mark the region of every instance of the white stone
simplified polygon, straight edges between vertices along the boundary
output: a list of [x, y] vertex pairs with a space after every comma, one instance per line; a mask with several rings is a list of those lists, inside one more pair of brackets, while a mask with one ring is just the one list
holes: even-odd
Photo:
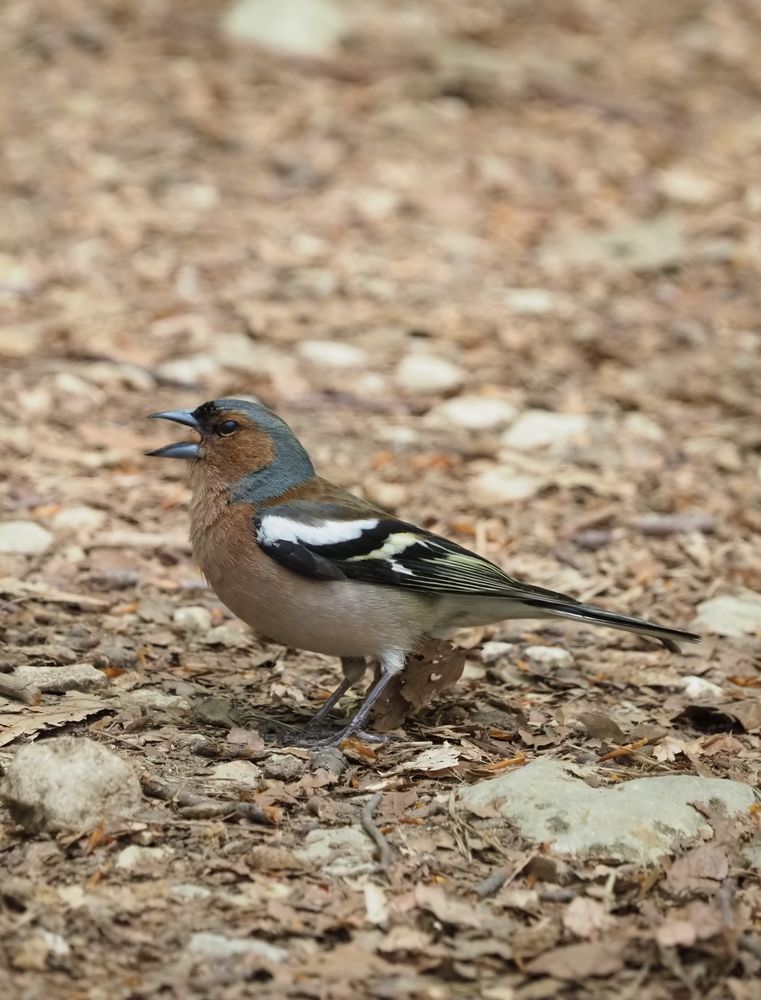
[[740, 782], [723, 779], [676, 775], [640, 778], [619, 783], [611, 787], [591, 787], [582, 778], [601, 776], [594, 768], [584, 768], [554, 759], [540, 758], [508, 774], [462, 788], [458, 794], [460, 805], [479, 814], [492, 816], [495, 809], [532, 843], [547, 844], [558, 853], [584, 857], [597, 857], [652, 865], [684, 839], [712, 834], [711, 827], [692, 803], [705, 803], [730, 815], [744, 812], [757, 800], [753, 788]]
[[97, 386], [75, 374], [68, 372], [59, 372], [52, 377], [52, 384], [57, 392], [66, 396], [79, 397], [95, 404], [103, 402], [106, 398], [106, 393]]
[[99, 528], [103, 525], [106, 516], [103, 511], [84, 505], [76, 505], [58, 511], [53, 518], [53, 526], [55, 530], [64, 533], [73, 533], [77, 535], [85, 534]]
[[329, 340], [310, 340], [299, 343], [297, 349], [298, 353], [305, 361], [317, 367], [348, 369], [365, 367], [368, 363], [367, 353], [360, 347], [339, 341]]
[[725, 595], [714, 597], [698, 605], [694, 627], [727, 636], [738, 636], [755, 633], [761, 630], [761, 594], [746, 590], [734, 595]]
[[658, 190], [670, 200], [691, 205], [705, 205], [714, 201], [721, 195], [721, 186], [719, 182], [686, 166], [673, 166], [661, 172], [657, 180]]
[[506, 446], [520, 450], [528, 450], [548, 448], [561, 448], [573, 440], [582, 438], [588, 427], [588, 416], [581, 414], [569, 414], [540, 410], [528, 410], [521, 415], [502, 437], [502, 441]]
[[541, 288], [512, 288], [506, 290], [504, 294], [504, 300], [507, 307], [514, 313], [520, 315], [542, 315], [550, 313], [557, 313], [568, 314], [571, 304], [567, 298], [550, 290]]
[[268, 942], [249, 938], [244, 939], [227, 937], [223, 935], [210, 932], [197, 932], [190, 938], [186, 949], [189, 953], [206, 958], [226, 959], [249, 955], [264, 959], [276, 964], [285, 961], [288, 957], [287, 951]]
[[614, 272], [629, 270], [636, 272], [649, 272], [672, 266], [685, 258], [689, 245], [685, 235], [685, 224], [676, 214], [664, 213], [647, 219], [625, 219], [605, 230], [569, 231], [552, 236], [539, 251], [539, 262], [550, 271], [566, 272], [570, 268], [604, 269]]
[[305, 838], [304, 846], [293, 853], [307, 868], [313, 868], [333, 877], [352, 876], [373, 871], [373, 845], [365, 832], [358, 825], [332, 828], [321, 828], [310, 831]]
[[110, 682], [104, 673], [88, 663], [79, 663], [57, 666], [20, 666], [14, 670], [12, 676], [23, 684], [32, 686], [43, 692], [58, 693], [69, 691], [91, 692], [107, 687]]
[[83, 737], [61, 736], [22, 747], [11, 761], [0, 785], [0, 796], [17, 822], [30, 832], [49, 831], [68, 831], [81, 832], [94, 826], [103, 819], [121, 820], [143, 804], [141, 787], [130, 766], [107, 747]]
[[173, 622], [181, 628], [187, 631], [208, 632], [211, 627], [212, 621], [212, 616], [210, 611], [204, 607], [200, 606], [185, 606], [176, 609], [173, 615]]
[[123, 870], [131, 871], [141, 868], [156, 868], [172, 856], [172, 850], [167, 847], [152, 847], [133, 844], [121, 850], [117, 855], [115, 861], [116, 867]]
[[665, 437], [665, 433], [662, 427], [654, 420], [650, 417], [642, 413], [633, 410], [625, 415], [622, 422], [625, 434], [641, 439], [657, 443], [663, 441]]
[[215, 766], [210, 776], [214, 780], [230, 782], [253, 788], [261, 787], [263, 780], [262, 769], [250, 761], [242, 760], [234, 760], [221, 763]]
[[567, 667], [573, 665], [573, 656], [569, 651], [558, 647], [537, 645], [527, 646], [524, 652], [524, 657], [531, 663], [539, 666], [558, 667]]
[[469, 482], [468, 492], [471, 500], [478, 505], [487, 507], [495, 504], [516, 502], [528, 499], [536, 495], [542, 485], [542, 481], [536, 477], [517, 474], [507, 467], [495, 467], [485, 470]]
[[250, 642], [250, 638], [248, 634], [231, 624], [221, 624], [210, 629], [205, 635], [203, 639], [204, 644], [211, 645], [221, 645], [227, 648], [239, 648], [245, 646]]
[[29, 554], [40, 554], [48, 550], [53, 540], [53, 534], [36, 522], [17, 520], [0, 522], [0, 553]]
[[681, 681], [686, 697], [693, 701], [710, 700], [718, 700], [724, 697], [724, 690], [718, 685], [701, 677], [693, 675], [689, 675], [681, 678]]
[[481, 648], [481, 657], [484, 663], [489, 664], [497, 662], [507, 657], [516, 646], [512, 643], [494, 640], [483, 644]]
[[427, 418], [433, 422], [454, 425], [470, 430], [486, 430], [507, 426], [516, 415], [516, 408], [504, 399], [472, 395], [464, 395], [444, 401], [429, 411]]
[[341, 10], [328, 0], [238, 0], [223, 19], [222, 26], [228, 34], [286, 54], [313, 58], [328, 57], [337, 51], [338, 44], [348, 29], [347, 21]]
[[195, 899], [204, 899], [209, 897], [213, 894], [208, 888], [190, 883], [178, 883], [171, 886], [170, 891], [173, 896], [184, 901], [191, 901]]
[[198, 356], [167, 361], [160, 364], [156, 367], [156, 373], [161, 379], [191, 388], [204, 383], [206, 380], [219, 372], [220, 365], [217, 360], [205, 354]]
[[406, 355], [397, 366], [395, 377], [398, 385], [405, 391], [412, 393], [434, 394], [454, 390], [462, 384], [464, 377], [462, 369], [450, 361], [432, 354], [417, 352]]

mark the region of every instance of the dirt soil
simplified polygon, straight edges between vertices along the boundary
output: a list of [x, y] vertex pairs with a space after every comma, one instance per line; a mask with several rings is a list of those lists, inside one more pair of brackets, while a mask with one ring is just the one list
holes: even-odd
[[[178, 435], [145, 415], [234, 394], [256, 394], [289, 420], [326, 476], [497, 561], [517, 577], [631, 613], [690, 628], [704, 600], [761, 589], [761, 331], [758, 318], [761, 253], [761, 14], [753, 1], [717, 2], [356, 2], [344, 8], [353, 25], [338, 55], [290, 60], [223, 37], [216, 0], [5, 0], [0, 11], [0, 303], [2, 520], [38, 523], [50, 534], [2, 557], [3, 672], [21, 664], [94, 664], [108, 685], [0, 703], [2, 764], [27, 740], [86, 733], [132, 763], [149, 793], [139, 820], [68, 836], [24, 833], [5, 813], [0, 830], [0, 992], [10, 1000], [180, 997], [449, 998], [528, 1000], [556, 997], [759, 999], [761, 900], [757, 873], [737, 850], [758, 832], [758, 811], [730, 824], [713, 815], [712, 865], [685, 863], [681, 848], [655, 868], [558, 858], [495, 819], [479, 819], [457, 808], [455, 790], [546, 754], [594, 766], [601, 786], [662, 773], [718, 776], [758, 784], [761, 671], [758, 634], [708, 638], [679, 657], [623, 633], [520, 621], [464, 634], [465, 675], [395, 730], [402, 740], [313, 760], [309, 751], [274, 748], [255, 735], [259, 715], [298, 726], [338, 682], [334, 660], [264, 643], [233, 620], [205, 586], [189, 555], [185, 467], [142, 455]], [[564, 415], [547, 446], [505, 441], [499, 419], [473, 430], [440, 404], [463, 395]], [[305, 862], [302, 849], [325, 832], [350, 828], [354, 845]], [[254, 783], [222, 781], [214, 769], [238, 757], [258, 768]], [[431, 367], [408, 362], [419, 353], [450, 363], [439, 390]], [[570, 652], [557, 666], [525, 653], [536, 644]], [[505, 642], [483, 658], [479, 642]]]

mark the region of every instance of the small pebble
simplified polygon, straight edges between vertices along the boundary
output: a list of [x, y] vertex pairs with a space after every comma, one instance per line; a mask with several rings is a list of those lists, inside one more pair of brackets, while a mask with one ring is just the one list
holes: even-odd
[[516, 409], [512, 404], [503, 399], [470, 395], [465, 395], [448, 400], [433, 408], [427, 415], [430, 420], [460, 427], [470, 430], [488, 430], [506, 426], [516, 417]]
[[70, 532], [78, 535], [100, 528], [105, 520], [104, 512], [85, 505], [76, 505], [59, 511], [53, 518], [53, 525], [56, 531], [64, 533]]
[[525, 648], [523, 656], [532, 664], [541, 666], [560, 667], [567, 667], [573, 664], [573, 655], [568, 651], [561, 648], [548, 646], [534, 645]]
[[186, 951], [205, 960], [212, 959], [224, 959], [228, 960], [240, 956], [253, 956], [264, 959], [273, 963], [281, 963], [287, 959], [289, 953], [285, 950], [267, 942], [251, 938], [232, 938], [219, 934], [208, 932], [196, 932], [190, 939], [186, 947]]
[[130, 871], [140, 868], [156, 867], [165, 862], [173, 853], [169, 847], [148, 847], [132, 844], [120, 851], [117, 855], [115, 861], [115, 866], [120, 869]]
[[11, 675], [23, 684], [33, 686], [43, 692], [54, 693], [63, 693], [67, 691], [89, 692], [108, 687], [108, 680], [104, 674], [89, 663], [80, 663], [62, 666], [20, 666]]
[[470, 482], [468, 489], [470, 499], [479, 506], [488, 507], [496, 504], [517, 502], [529, 499], [537, 494], [542, 486], [542, 480], [535, 477], [516, 474], [509, 469], [501, 467], [486, 470]]
[[210, 611], [204, 607], [198, 606], [185, 606], [177, 609], [173, 615], [173, 622], [184, 630], [198, 632], [207, 632], [211, 629], [212, 617]]
[[513, 643], [498, 641], [495, 640], [484, 643], [481, 648], [481, 657], [484, 663], [489, 664], [495, 663], [508, 657], [515, 647]]
[[368, 357], [363, 349], [354, 345], [339, 341], [327, 340], [309, 340], [300, 342], [297, 348], [299, 355], [309, 363], [316, 367], [343, 369], [364, 368], [368, 363]]
[[575, 439], [583, 437], [588, 427], [588, 418], [582, 414], [570, 414], [539, 410], [528, 410], [521, 415], [502, 437], [503, 444], [510, 448], [527, 451], [546, 448], [561, 448]]
[[423, 353], [412, 353], [403, 358], [396, 370], [395, 376], [397, 383], [404, 391], [412, 393], [433, 394], [454, 390], [462, 384], [464, 377], [462, 369], [446, 359]]
[[53, 537], [51, 532], [36, 522], [18, 520], [0, 522], [0, 553], [9, 553], [31, 555], [45, 553], [52, 543]]
[[260, 767], [246, 760], [231, 760], [216, 765], [211, 772], [210, 776], [211, 780], [230, 782], [251, 788], [261, 787], [263, 780], [263, 773]]

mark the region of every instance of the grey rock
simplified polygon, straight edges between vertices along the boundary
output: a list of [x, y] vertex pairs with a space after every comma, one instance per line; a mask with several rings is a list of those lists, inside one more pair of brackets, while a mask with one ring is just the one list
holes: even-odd
[[250, 41], [284, 54], [315, 58], [326, 58], [336, 53], [341, 38], [348, 32], [348, 24], [343, 12], [328, 0], [238, 0], [224, 17], [222, 24], [223, 30], [234, 37]]
[[85, 536], [98, 529], [104, 524], [106, 515], [103, 511], [84, 505], [75, 505], [61, 509], [53, 518], [53, 525], [55, 530], [63, 534], [69, 533], [78, 537]]
[[680, 262], [687, 255], [687, 246], [681, 221], [674, 214], [665, 214], [646, 220], [627, 220], [606, 230], [594, 231], [575, 231], [550, 240], [541, 251], [540, 260], [550, 270], [564, 269], [570, 266], [587, 267], [601, 267], [611, 271], [631, 270], [637, 272], [657, 271]]
[[572, 311], [572, 304], [570, 300], [559, 294], [548, 289], [540, 288], [511, 288], [504, 291], [504, 300], [507, 307], [514, 313], [520, 315], [543, 315], [552, 313], [566, 315]]
[[20, 666], [11, 675], [25, 685], [32, 685], [42, 692], [61, 693], [68, 691], [90, 692], [106, 688], [109, 683], [107, 677], [88, 662], [55, 667], [43, 666]]
[[366, 352], [358, 346], [340, 341], [328, 340], [309, 340], [298, 343], [297, 350], [299, 355], [307, 362], [316, 367], [330, 369], [353, 369], [367, 367], [369, 360]]
[[120, 819], [130, 814], [142, 804], [140, 783], [129, 765], [106, 747], [86, 738], [63, 736], [22, 747], [10, 763], [0, 786], [0, 795], [15, 821], [31, 832], [48, 831], [81, 831], [93, 826], [101, 820]]
[[327, 829], [318, 829], [310, 831], [305, 838], [304, 846], [293, 853], [304, 864], [305, 868], [315, 868], [324, 874], [336, 877], [351, 876], [370, 872], [374, 869], [373, 854], [373, 846], [368, 836], [357, 825]]
[[761, 595], [746, 590], [734, 595], [725, 595], [714, 597], [698, 605], [695, 627], [706, 629], [712, 632], [727, 636], [739, 636], [758, 631], [761, 627]]
[[213, 781], [228, 782], [249, 788], [256, 788], [261, 787], [263, 780], [263, 774], [261, 768], [249, 761], [243, 760], [231, 760], [216, 765], [212, 771], [210, 777]]
[[543, 667], [570, 667], [573, 663], [573, 656], [569, 651], [558, 647], [537, 645], [527, 646], [524, 652], [525, 658], [533, 665]]
[[575, 439], [583, 437], [587, 430], [589, 422], [587, 416], [582, 414], [570, 414], [541, 410], [528, 410], [521, 415], [502, 437], [502, 443], [508, 447], [524, 451], [531, 451], [544, 448], [561, 449]]
[[211, 629], [212, 619], [211, 612], [207, 609], [201, 606], [183, 606], [174, 611], [173, 616], [173, 622], [182, 629], [193, 632], [207, 632]]
[[132, 844], [121, 850], [116, 857], [115, 862], [116, 867], [123, 870], [130, 871], [157, 869], [159, 865], [164, 866], [166, 861], [173, 853], [170, 848], [158, 846], [154, 847]]
[[652, 864], [673, 848], [681, 838], [694, 838], [710, 831], [705, 819], [691, 803], [705, 803], [729, 816], [744, 811], [757, 799], [751, 786], [735, 781], [679, 775], [636, 779], [608, 788], [593, 788], [582, 779], [595, 774], [594, 770], [547, 758], [536, 760], [516, 771], [463, 788], [458, 797], [461, 805], [477, 814], [498, 812], [516, 826], [522, 835], [532, 842], [550, 844], [556, 852], [581, 857], [603, 857], [613, 860]]
[[285, 961], [288, 957], [287, 951], [268, 942], [249, 938], [245, 939], [233, 938], [210, 932], [198, 932], [192, 935], [186, 947], [186, 951], [192, 955], [207, 958], [227, 959], [242, 956], [255, 956], [276, 964]]
[[483, 662], [487, 664], [495, 663], [507, 658], [515, 648], [515, 644], [496, 640], [492, 640], [484, 643], [481, 648], [481, 657]]
[[487, 507], [502, 503], [512, 503], [526, 500], [536, 495], [542, 487], [543, 481], [538, 477], [519, 474], [506, 467], [496, 466], [482, 472], [469, 483], [468, 490], [471, 500], [476, 504]]
[[446, 401], [433, 408], [427, 415], [428, 422], [460, 427], [470, 430], [486, 430], [507, 426], [516, 415], [516, 408], [505, 399], [472, 395], [463, 395]]
[[44, 553], [50, 546], [53, 540], [51, 532], [35, 522], [20, 520], [0, 522], [0, 553], [8, 553], [34, 555]]
[[462, 369], [446, 359], [430, 354], [421, 352], [407, 354], [397, 366], [395, 377], [400, 388], [409, 393], [434, 394], [454, 390], [462, 384], [464, 376]]

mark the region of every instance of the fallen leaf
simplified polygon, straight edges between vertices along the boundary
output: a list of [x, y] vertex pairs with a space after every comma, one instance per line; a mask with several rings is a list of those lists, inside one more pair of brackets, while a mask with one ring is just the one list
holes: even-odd
[[532, 960], [526, 967], [528, 972], [549, 975], [562, 980], [582, 980], [588, 977], [604, 977], [609, 976], [620, 970], [624, 963], [623, 955], [626, 940], [603, 940], [598, 942], [574, 944], [554, 949]]
[[436, 918], [445, 924], [463, 927], [480, 928], [483, 924], [482, 915], [474, 904], [459, 899], [446, 893], [440, 886], [424, 885], [418, 884], [414, 891], [414, 899], [418, 906], [433, 913]]
[[608, 740], [620, 744], [626, 743], [626, 736], [619, 726], [612, 718], [602, 713], [591, 712], [577, 714], [576, 718], [594, 738]]
[[719, 881], [727, 877], [729, 866], [726, 852], [722, 847], [708, 844], [698, 846], [674, 861], [668, 873], [666, 885], [670, 892], [677, 895], [687, 891], [706, 888], [706, 882]]
[[578, 896], [568, 906], [565, 910], [562, 918], [564, 927], [578, 938], [589, 938], [595, 936], [600, 932], [609, 929], [615, 921], [599, 901], [583, 896]]
[[419, 651], [411, 656], [404, 671], [392, 681], [376, 705], [374, 717], [376, 730], [383, 732], [397, 728], [412, 712], [428, 704], [440, 693], [455, 684], [463, 672], [468, 650], [457, 649], [444, 640], [429, 640]]
[[118, 706], [114, 703], [83, 695], [71, 695], [56, 700], [55, 704], [35, 705], [26, 708], [21, 719], [16, 713], [0, 713], [0, 747], [10, 743], [21, 736], [79, 721], [92, 715], [107, 711], [118, 712]]
[[232, 726], [227, 735], [227, 742], [232, 744], [246, 746], [250, 751], [258, 753], [264, 750], [265, 746], [265, 742], [259, 733], [253, 730], [249, 730], [238, 726]]
[[401, 769], [407, 771], [419, 771], [430, 774], [454, 767], [460, 761], [460, 751], [458, 747], [453, 746], [448, 743], [443, 744], [423, 751], [411, 760], [404, 763]]

